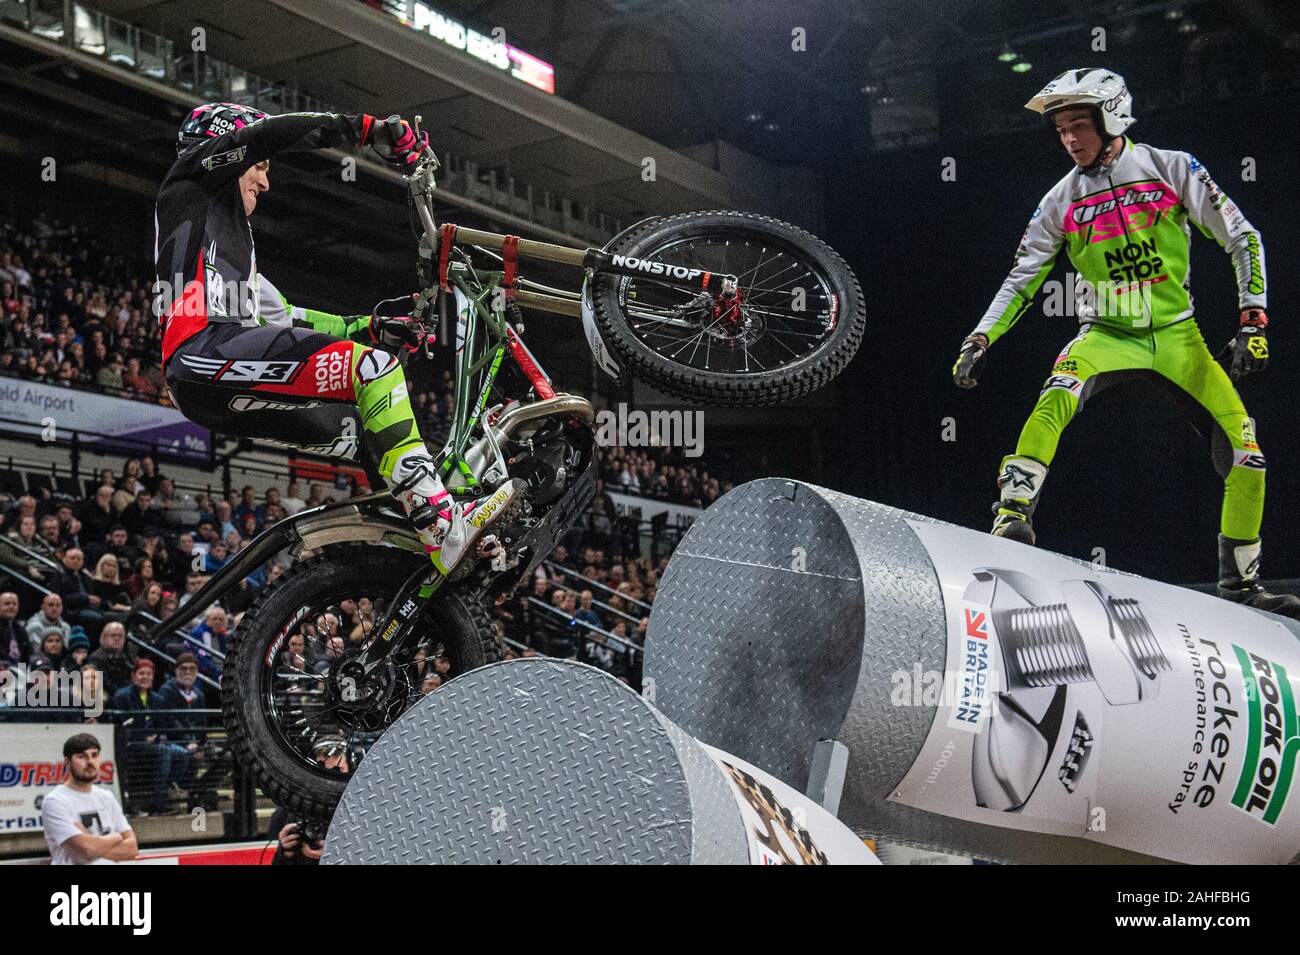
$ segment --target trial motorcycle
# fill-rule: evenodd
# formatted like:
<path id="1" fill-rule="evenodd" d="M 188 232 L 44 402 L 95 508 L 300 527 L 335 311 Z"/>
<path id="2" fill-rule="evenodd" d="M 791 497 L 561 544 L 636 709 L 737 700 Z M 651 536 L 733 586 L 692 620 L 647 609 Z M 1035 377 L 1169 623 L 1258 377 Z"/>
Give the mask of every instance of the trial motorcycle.
<path id="1" fill-rule="evenodd" d="M 719 210 L 646 218 L 598 248 L 580 249 L 436 222 L 433 201 L 438 160 L 428 149 L 406 178 L 419 251 L 420 293 L 407 306 L 417 322 L 434 325 L 441 295 L 454 305 L 454 387 L 450 431 L 436 461 L 451 493 L 478 498 L 511 479 L 522 479 L 526 488 L 495 528 L 497 545 L 489 558 L 467 559 L 449 580 L 434 570 L 400 505 L 386 490 L 307 510 L 267 528 L 152 634 L 158 640 L 197 618 L 267 560 L 288 551 L 293 565 L 261 591 L 236 630 L 222 666 L 221 704 L 234 756 L 272 800 L 303 817 L 328 820 L 367 747 L 432 685 L 497 659 L 502 649 L 489 613 L 494 602 L 526 580 L 569 530 L 579 525 L 595 493 L 594 406 L 583 396 L 559 391 L 523 339 L 522 309 L 579 318 L 598 367 L 619 382 L 629 375 L 690 402 L 747 407 L 787 401 L 821 388 L 847 366 L 862 340 L 866 323 L 862 290 L 847 264 L 825 243 L 795 226 L 760 215 Z M 577 292 L 545 285 L 519 274 L 529 261 L 571 268 L 583 276 Z M 521 400 L 505 401 L 497 378 L 508 360 L 528 382 Z"/>

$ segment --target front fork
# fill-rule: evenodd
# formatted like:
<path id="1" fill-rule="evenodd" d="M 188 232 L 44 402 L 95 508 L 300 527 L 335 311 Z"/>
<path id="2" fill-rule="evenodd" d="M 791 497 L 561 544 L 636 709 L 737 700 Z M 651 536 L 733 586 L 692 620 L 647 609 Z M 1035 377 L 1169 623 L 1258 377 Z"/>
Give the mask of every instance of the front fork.
<path id="1" fill-rule="evenodd" d="M 430 564 L 417 570 L 409 576 L 397 593 L 371 639 L 345 675 L 367 679 L 382 666 L 389 656 L 404 646 L 425 606 L 441 587 L 446 578 Z"/>
<path id="2" fill-rule="evenodd" d="M 472 495 L 480 493 L 478 477 L 464 457 L 474 429 L 483 415 L 507 348 L 514 350 L 518 337 L 505 319 L 487 303 L 495 298 L 500 284 L 501 273 L 478 273 L 473 287 L 458 274 L 452 278 L 457 303 L 453 403 L 453 426 L 439 458 L 439 474 L 450 493 Z M 392 654 L 403 649 L 427 603 L 443 585 L 446 578 L 429 563 L 413 572 L 400 587 L 369 643 L 342 674 L 360 681 L 367 681 Z M 492 333 L 488 343 L 480 340 L 486 326 Z M 485 423 L 485 431 L 491 435 L 491 426 Z M 498 458 L 502 452 L 494 446 Z"/>

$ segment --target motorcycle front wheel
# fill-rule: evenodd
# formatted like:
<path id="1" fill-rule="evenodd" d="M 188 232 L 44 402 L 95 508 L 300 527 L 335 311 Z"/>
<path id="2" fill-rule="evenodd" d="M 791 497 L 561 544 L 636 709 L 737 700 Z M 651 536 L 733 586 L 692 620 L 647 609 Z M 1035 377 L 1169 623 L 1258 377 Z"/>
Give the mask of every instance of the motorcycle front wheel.
<path id="1" fill-rule="evenodd" d="M 820 389 L 841 372 L 855 354 L 865 333 L 865 304 L 860 285 L 845 261 L 816 236 L 783 221 L 747 213 L 713 211 L 688 213 L 649 220 L 606 247 L 607 253 L 738 278 L 735 296 L 672 285 L 651 274 L 632 276 L 601 273 L 592 284 L 594 315 L 602 335 L 630 374 L 667 393 L 705 404 L 746 406 L 788 401 Z"/>

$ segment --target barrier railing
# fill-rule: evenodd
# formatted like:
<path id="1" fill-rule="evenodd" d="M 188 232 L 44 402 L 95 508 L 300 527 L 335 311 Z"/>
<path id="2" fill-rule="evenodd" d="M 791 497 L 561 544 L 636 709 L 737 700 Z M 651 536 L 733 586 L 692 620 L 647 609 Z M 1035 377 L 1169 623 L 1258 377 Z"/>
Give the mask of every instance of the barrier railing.
<path id="1" fill-rule="evenodd" d="M 602 628 L 580 619 L 546 602 L 530 596 L 526 602 L 531 606 L 543 609 L 554 619 L 562 622 L 563 629 L 569 627 L 589 633 L 599 634 L 607 645 L 612 644 L 630 662 L 644 650 L 629 638 L 620 637 Z"/>
<path id="2" fill-rule="evenodd" d="M 60 565 L 7 537 L 0 537 L 0 573 L 16 586 L 42 597 L 53 592 L 47 584 L 48 578 L 38 579 L 30 575 L 31 564 L 36 563 L 51 575 L 62 570 Z M 161 662 L 173 667 L 177 659 L 164 648 L 141 638 L 136 631 L 136 623 L 143 622 L 149 625 L 148 629 L 160 622 L 159 618 L 147 611 L 134 610 L 124 614 L 105 614 L 106 621 L 122 622 L 125 627 L 127 643 Z M 208 645 L 184 630 L 177 630 L 173 632 L 185 645 L 195 647 L 221 664 L 224 660 L 224 653 Z M 198 679 L 215 690 L 219 690 L 219 682 L 200 672 Z"/>
<path id="3" fill-rule="evenodd" d="M 567 578 L 581 582 L 583 589 L 593 588 L 618 597 L 629 603 L 642 608 L 649 612 L 651 605 L 646 602 L 618 592 L 617 590 L 551 560 L 547 560 L 542 563 L 550 570 L 563 575 Z M 608 607 L 608 604 L 601 603 L 600 606 L 605 607 L 617 613 L 621 612 Z M 561 585 L 563 590 L 570 591 L 575 591 L 576 589 Z M 630 618 L 636 621 L 640 618 Z"/>

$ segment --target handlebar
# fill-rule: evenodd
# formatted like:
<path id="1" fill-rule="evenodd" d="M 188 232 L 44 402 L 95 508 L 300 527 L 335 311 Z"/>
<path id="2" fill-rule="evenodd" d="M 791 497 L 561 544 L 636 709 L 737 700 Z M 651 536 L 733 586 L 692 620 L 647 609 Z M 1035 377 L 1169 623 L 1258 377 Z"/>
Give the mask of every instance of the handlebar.
<path id="1" fill-rule="evenodd" d="M 439 242 L 439 230 L 433 214 L 432 194 L 436 186 L 434 175 L 440 165 L 432 148 L 427 146 L 414 171 L 405 177 L 432 255 L 437 253 Z M 411 119 L 411 128 L 417 139 L 422 138 L 422 116 L 418 114 Z M 392 116 L 384 121 L 389 130 L 393 128 L 391 124 L 396 121 L 400 130 L 400 117 Z"/>
<path id="2" fill-rule="evenodd" d="M 392 114 L 383 121 L 385 126 L 389 133 L 392 144 L 397 142 L 401 138 L 403 122 L 401 118 L 398 114 Z M 418 137 L 418 131 L 413 130 Z"/>

